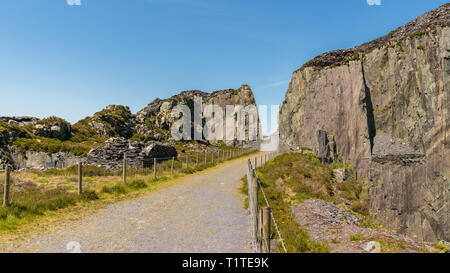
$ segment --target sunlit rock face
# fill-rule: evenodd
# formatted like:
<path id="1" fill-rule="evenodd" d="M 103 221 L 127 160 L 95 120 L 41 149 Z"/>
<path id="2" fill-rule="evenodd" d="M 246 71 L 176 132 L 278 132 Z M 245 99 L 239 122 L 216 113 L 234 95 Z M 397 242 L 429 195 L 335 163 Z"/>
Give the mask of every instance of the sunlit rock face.
<path id="1" fill-rule="evenodd" d="M 184 91 L 179 94 L 163 100 L 158 98 L 150 103 L 136 114 L 136 131 L 141 139 L 148 140 L 166 140 L 171 138 L 171 127 L 177 119 L 171 115 L 174 108 L 179 105 L 185 105 L 189 107 L 191 114 L 192 123 L 194 122 L 195 108 L 199 110 L 200 124 L 192 124 L 192 130 L 191 138 L 195 139 L 194 130 L 199 131 L 202 137 L 202 130 L 209 119 L 205 117 L 202 113 L 206 106 L 211 105 L 219 106 L 223 112 L 223 136 L 220 141 L 224 140 L 227 145 L 244 145 L 250 142 L 248 130 L 249 130 L 248 119 L 244 128 L 246 137 L 243 141 L 238 141 L 237 132 L 229 139 L 226 138 L 226 112 L 227 106 L 235 106 L 239 105 L 243 107 L 254 106 L 257 110 L 254 94 L 249 85 L 242 85 L 240 88 L 215 91 L 211 93 L 207 93 L 199 90 Z M 256 123 L 257 133 L 256 140 L 260 137 L 260 123 L 258 115 Z M 237 131 L 237 124 L 234 124 L 234 130 Z M 218 142 L 213 139 L 211 142 Z M 197 102 L 201 101 L 201 105 Z"/>
<path id="2" fill-rule="evenodd" d="M 450 240 L 449 168 L 450 144 L 448 131 L 450 84 L 450 4 L 445 4 L 381 38 L 351 49 L 326 53 L 310 61 L 294 73 L 284 102 L 280 108 L 279 121 L 280 140 L 294 147 L 308 147 L 318 151 L 318 131 L 324 131 L 334 136 L 338 155 L 344 160 L 350 160 L 360 176 L 370 181 L 371 209 L 385 225 L 429 242 L 439 239 Z"/>

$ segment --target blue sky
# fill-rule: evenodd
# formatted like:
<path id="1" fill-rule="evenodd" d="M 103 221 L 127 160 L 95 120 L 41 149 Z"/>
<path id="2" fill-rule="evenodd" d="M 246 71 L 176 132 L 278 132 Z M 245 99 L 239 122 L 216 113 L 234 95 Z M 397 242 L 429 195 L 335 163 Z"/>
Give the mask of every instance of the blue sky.
<path id="1" fill-rule="evenodd" d="M 376 38 L 447 2 L 443 0 L 381 0 L 381 5 L 368 5 L 367 0 L 186 0 L 81 0 L 81 6 L 69 6 L 65 0 L 1 0 L 0 7 L 0 92 L 1 97 L 0 116 L 29 115 L 41 118 L 52 115 L 60 116 L 73 123 L 111 104 L 128 105 L 134 113 L 157 97 L 166 98 L 185 90 L 197 89 L 210 92 L 218 89 L 237 88 L 246 83 L 252 87 L 258 104 L 274 105 L 283 101 L 292 73 L 310 59 L 326 51 L 351 47 Z"/>

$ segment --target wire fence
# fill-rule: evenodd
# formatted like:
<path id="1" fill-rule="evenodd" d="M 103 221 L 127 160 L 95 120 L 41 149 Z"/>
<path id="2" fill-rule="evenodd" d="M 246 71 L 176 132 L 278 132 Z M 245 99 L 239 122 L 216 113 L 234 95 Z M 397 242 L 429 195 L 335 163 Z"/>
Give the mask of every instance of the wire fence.
<path id="1" fill-rule="evenodd" d="M 128 179 L 146 179 L 149 177 L 155 179 L 165 176 L 166 177 L 179 173 L 183 173 L 188 174 L 208 168 L 229 160 L 249 154 L 257 149 L 229 149 L 227 150 L 222 150 L 195 152 L 179 154 L 175 157 L 164 157 L 146 158 L 145 162 L 141 162 L 137 165 L 129 158 L 124 153 L 122 162 L 115 162 L 116 167 L 122 164 L 121 168 L 117 168 L 113 169 L 94 165 L 86 165 L 81 162 L 77 165 L 73 165 L 65 168 L 50 168 L 43 170 L 38 170 L 34 169 L 28 170 L 42 176 L 64 176 L 69 180 L 77 183 L 76 186 L 79 196 L 83 194 L 88 178 L 94 177 L 111 176 L 120 177 L 125 185 Z M 10 194 L 14 188 L 23 182 L 12 179 L 14 172 L 10 165 L 6 165 L 4 169 L 0 169 L 1 177 L 0 176 L 1 183 L 0 192 L 3 198 L 3 206 L 8 206 L 12 198 Z M 20 171 L 15 173 L 19 175 Z"/>
<path id="2" fill-rule="evenodd" d="M 248 200 L 250 215 L 251 237 L 251 245 L 253 253 L 271 253 L 271 237 L 270 239 L 271 222 L 273 221 L 277 234 L 281 242 L 284 252 L 287 253 L 285 245 L 274 216 L 272 212 L 267 198 L 259 179 L 256 174 L 256 169 L 258 166 L 258 158 L 255 157 L 253 165 L 250 158 L 248 161 L 247 175 L 248 187 Z M 259 161 L 261 165 L 266 164 L 269 160 L 278 155 L 278 153 L 268 153 L 259 157 Z M 266 205 L 265 207 L 259 208 L 259 198 L 258 196 L 261 189 Z"/>

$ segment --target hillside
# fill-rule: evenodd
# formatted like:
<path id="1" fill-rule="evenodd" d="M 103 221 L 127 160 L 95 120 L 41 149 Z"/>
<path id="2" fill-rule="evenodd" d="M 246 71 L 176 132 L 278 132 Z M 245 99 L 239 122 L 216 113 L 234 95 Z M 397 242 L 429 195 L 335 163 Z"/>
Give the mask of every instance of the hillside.
<path id="1" fill-rule="evenodd" d="M 199 91 L 184 91 L 179 94 L 167 99 L 156 99 L 134 115 L 127 106 L 117 105 L 110 105 L 98 112 L 79 121 L 73 125 L 63 119 L 56 117 L 49 117 L 41 120 L 33 117 L 0 117 L 0 166 L 9 163 L 16 169 L 27 168 L 42 168 L 72 165 L 84 159 L 92 149 L 104 146 L 106 141 L 111 138 L 121 138 L 142 143 L 159 141 L 168 143 L 183 150 L 187 143 L 174 141 L 171 137 L 170 129 L 175 119 L 170 115 L 173 108 L 179 105 L 187 105 L 193 114 L 194 97 L 200 97 L 204 105 L 211 104 L 220 105 L 224 110 L 226 105 L 232 105 L 239 104 L 244 106 L 255 105 L 254 95 L 249 85 L 244 85 L 237 90 L 233 89 L 221 90 L 210 93 Z M 210 143 L 204 140 L 192 143 L 196 145 L 205 146 L 212 144 L 216 146 L 225 145 L 239 146 L 246 145 L 250 141 L 231 141 Z M 208 119 L 202 118 L 203 126 Z"/>
<path id="2" fill-rule="evenodd" d="M 366 253 L 370 252 L 397 253 L 444 252 L 449 250 L 444 242 L 422 243 L 417 238 L 399 235 L 395 231 L 385 227 L 378 221 L 373 219 L 374 213 L 369 210 L 368 183 L 357 179 L 351 167 L 340 164 L 324 164 L 314 155 L 307 151 L 284 153 L 257 169 L 256 173 L 261 183 L 264 194 L 260 193 L 259 199 L 261 207 L 266 206 L 265 198 L 267 198 L 285 246 L 288 253 L 328 252 L 333 253 Z M 276 229 L 271 229 L 272 252 L 284 252 Z M 338 175 L 344 171 L 348 173 L 344 178 Z M 242 192 L 247 192 L 247 183 Z"/>
<path id="3" fill-rule="evenodd" d="M 434 241 L 438 238 L 450 241 L 449 200 L 450 149 L 448 136 L 450 77 L 450 4 L 445 4 L 381 38 L 351 49 L 334 51 L 318 56 L 293 73 L 291 81 L 279 113 L 279 123 L 280 139 L 292 147 L 309 147 L 328 161 L 350 161 L 360 178 L 370 182 L 370 208 L 384 224 L 403 233 L 427 241 Z"/>

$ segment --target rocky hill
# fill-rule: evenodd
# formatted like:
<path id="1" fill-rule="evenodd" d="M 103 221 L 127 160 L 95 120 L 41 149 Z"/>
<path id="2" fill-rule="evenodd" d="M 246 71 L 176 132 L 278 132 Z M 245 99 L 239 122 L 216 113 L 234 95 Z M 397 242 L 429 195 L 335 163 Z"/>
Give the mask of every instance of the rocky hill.
<path id="1" fill-rule="evenodd" d="M 131 113 L 129 107 L 120 105 L 110 105 L 91 116 L 85 118 L 72 125 L 61 118 L 51 117 L 40 120 L 32 117 L 0 117 L 0 165 L 10 163 L 16 168 L 65 166 L 73 164 L 87 156 L 89 151 L 104 146 L 107 140 L 111 138 L 119 138 L 142 143 L 152 141 L 172 142 L 170 128 L 174 121 L 170 114 L 174 107 L 181 104 L 188 105 L 193 113 L 194 97 L 201 97 L 204 105 L 209 104 L 215 104 L 221 106 L 224 110 L 226 105 L 232 105 L 239 104 L 244 106 L 255 105 L 254 95 L 249 85 L 244 85 L 236 90 L 232 89 L 216 91 L 211 93 L 199 91 L 185 91 L 168 99 L 156 99 L 136 114 Z M 242 145 L 246 142 L 231 141 L 225 144 L 232 145 Z M 202 118 L 203 124 L 208 120 Z M 205 140 L 203 144 L 209 144 Z"/>
<path id="2" fill-rule="evenodd" d="M 174 121 L 170 114 L 173 108 L 180 104 L 188 105 L 193 115 L 194 111 L 194 98 L 197 97 L 201 98 L 203 106 L 208 105 L 218 105 L 225 111 L 227 105 L 240 105 L 244 106 L 252 105 L 256 105 L 254 95 L 251 89 L 248 85 L 244 85 L 236 90 L 233 89 L 221 90 L 210 93 L 206 93 L 198 90 L 185 91 L 166 100 L 156 99 L 136 114 L 136 137 L 141 139 L 156 138 L 156 140 L 164 139 L 169 137 L 170 128 Z M 233 140 L 227 144 L 234 144 Z M 225 113 L 224 114 L 224 123 L 226 120 Z M 203 117 L 203 123 L 207 122 Z M 258 121 L 258 133 L 260 127 Z"/>
<path id="3" fill-rule="evenodd" d="M 334 51 L 318 56 L 293 73 L 289 88 L 279 114 L 280 140 L 295 148 L 308 147 L 332 157 L 329 141 L 336 150 L 336 157 L 343 161 L 349 160 L 356 170 L 360 178 L 371 181 L 370 198 L 370 210 L 387 225 L 409 235 L 428 241 L 439 239 L 450 240 L 449 166 L 450 146 L 448 137 L 450 77 L 450 4 L 445 4 L 381 38 L 351 49 Z"/>

